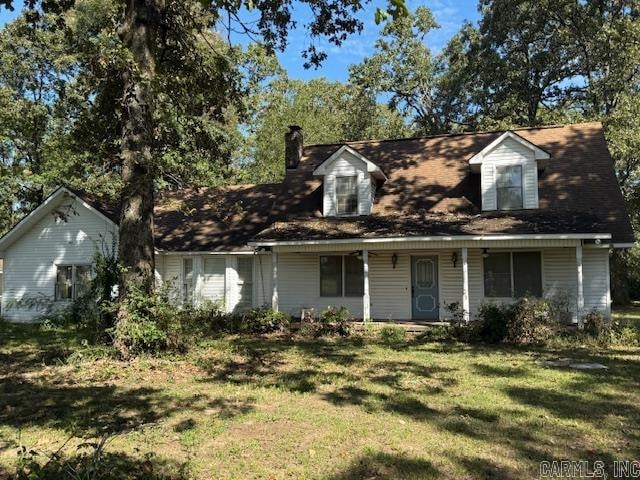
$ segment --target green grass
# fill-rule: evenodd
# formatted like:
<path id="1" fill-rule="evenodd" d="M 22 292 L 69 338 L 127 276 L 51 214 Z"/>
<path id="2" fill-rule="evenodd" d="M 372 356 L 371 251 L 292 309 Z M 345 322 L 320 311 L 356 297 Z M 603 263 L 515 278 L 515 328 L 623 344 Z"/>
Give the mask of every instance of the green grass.
<path id="1" fill-rule="evenodd" d="M 82 439 L 110 435 L 105 460 L 131 471 L 159 471 L 169 479 L 208 478 L 322 479 L 537 478 L 540 460 L 569 459 L 603 460 L 610 465 L 614 459 L 637 459 L 640 455 L 640 349 L 591 350 L 534 350 L 441 343 L 397 343 L 386 345 L 370 340 L 295 340 L 285 337 L 259 337 L 235 336 L 209 341 L 183 357 L 141 358 L 126 364 L 86 349 L 75 332 L 0 325 L 0 479 L 15 471 L 17 445 L 53 452 L 65 443 L 70 453 Z M 540 361 L 562 356 L 606 363 L 608 371 L 583 371 L 545 367 Z"/>
<path id="2" fill-rule="evenodd" d="M 621 307 L 614 309 L 613 314 L 614 319 L 619 321 L 623 321 L 631 323 L 635 323 L 636 325 L 640 326 L 640 301 L 633 301 L 629 306 Z"/>

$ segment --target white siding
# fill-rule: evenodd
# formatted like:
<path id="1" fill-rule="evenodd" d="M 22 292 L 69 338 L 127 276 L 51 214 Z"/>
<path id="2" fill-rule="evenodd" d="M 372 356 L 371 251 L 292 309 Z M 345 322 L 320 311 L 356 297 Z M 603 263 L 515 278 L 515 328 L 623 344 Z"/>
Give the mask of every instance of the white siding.
<path id="1" fill-rule="evenodd" d="M 163 259 L 158 263 L 162 264 L 161 274 L 163 282 L 172 282 L 171 297 L 174 302 L 180 303 L 182 299 L 182 291 L 183 277 L 182 262 L 184 258 L 192 258 L 194 262 L 194 274 L 197 302 L 209 301 L 224 303 L 226 311 L 232 311 L 237 307 L 239 300 L 239 291 L 237 267 L 237 257 L 251 257 L 253 261 L 253 275 L 252 306 L 257 307 L 270 303 L 271 295 L 271 255 L 263 254 L 258 255 L 246 254 L 241 255 L 227 254 L 192 254 L 186 255 L 172 254 L 158 255 Z M 206 275 L 206 261 L 218 273 L 213 275 Z"/>
<path id="2" fill-rule="evenodd" d="M 358 318 L 362 317 L 362 297 L 320 297 L 320 291 L 319 254 L 301 254 L 293 253 L 278 255 L 278 275 L 279 309 L 295 316 L 299 316 L 301 308 L 314 308 L 317 314 L 329 306 L 339 307 L 344 306 L 348 308 L 352 315 Z M 371 295 L 373 303 L 373 291 Z"/>
<path id="3" fill-rule="evenodd" d="M 610 294 L 609 267 L 609 256 L 608 249 L 604 248 L 599 248 L 595 249 L 583 249 L 583 280 L 584 298 L 585 314 L 594 308 L 610 315 L 611 311 Z"/>
<path id="4" fill-rule="evenodd" d="M 115 225 L 97 213 L 84 206 L 76 199 L 66 198 L 53 212 L 65 212 L 66 221 L 62 220 L 52 212 L 44 217 L 4 252 L 4 290 L 2 294 L 2 316 L 11 321 L 21 322 L 32 321 L 47 311 L 47 308 L 59 306 L 63 303 L 53 302 L 55 291 L 56 265 L 67 264 L 91 264 L 95 253 L 112 247 L 113 236 L 117 234 Z M 25 306 L 25 300 L 39 298 L 43 301 L 32 308 Z"/>
<path id="5" fill-rule="evenodd" d="M 411 289 L 410 266 L 410 255 L 405 253 L 397 253 L 397 262 L 395 270 L 392 265 L 392 252 L 369 252 L 369 266 L 371 313 L 371 317 L 378 320 L 405 319 L 411 318 Z"/>
<path id="6" fill-rule="evenodd" d="M 537 164 L 534 153 L 531 149 L 510 138 L 508 138 L 483 157 L 481 169 L 482 210 L 495 210 L 497 206 L 496 178 L 495 169 L 497 165 L 522 165 L 523 201 L 523 207 L 527 209 L 538 208 L 538 179 Z"/>
<path id="7" fill-rule="evenodd" d="M 323 181 L 323 211 L 325 216 L 336 216 L 336 204 L 335 178 L 341 176 L 356 176 L 358 180 L 358 215 L 370 215 L 372 199 L 372 182 L 371 177 L 367 171 L 365 163 L 348 152 L 344 152 L 342 155 L 327 166 L 327 171 Z"/>
<path id="8" fill-rule="evenodd" d="M 202 257 L 203 268 L 202 269 L 202 276 L 200 282 L 200 288 L 197 289 L 197 296 L 200 301 L 208 301 L 224 303 L 225 287 L 225 278 L 226 264 L 225 257 L 220 255 L 207 255 Z"/>

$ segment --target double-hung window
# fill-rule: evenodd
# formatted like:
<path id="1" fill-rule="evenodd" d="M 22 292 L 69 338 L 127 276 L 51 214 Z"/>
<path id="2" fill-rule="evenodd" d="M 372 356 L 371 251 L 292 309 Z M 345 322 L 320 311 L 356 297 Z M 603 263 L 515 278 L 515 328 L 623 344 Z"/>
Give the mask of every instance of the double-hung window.
<path id="1" fill-rule="evenodd" d="M 183 303 L 188 304 L 194 304 L 194 269 L 193 258 L 183 258 Z"/>
<path id="2" fill-rule="evenodd" d="M 330 255 L 332 256 L 320 256 L 320 295 L 323 297 L 355 297 L 364 295 L 364 266 L 362 258 L 354 255 Z"/>
<path id="3" fill-rule="evenodd" d="M 523 208 L 523 194 L 522 165 L 509 165 L 507 166 L 496 166 L 496 180 L 497 202 L 497 209 L 504 210 L 519 209 Z"/>
<path id="4" fill-rule="evenodd" d="M 357 176 L 342 176 L 340 177 L 336 177 L 336 213 L 339 215 L 356 215 L 358 210 L 358 203 L 357 180 Z"/>
<path id="5" fill-rule="evenodd" d="M 484 259 L 484 287 L 485 297 L 512 297 L 516 298 L 528 295 L 542 297 L 542 286 L 541 257 L 540 252 L 497 252 L 487 254 Z"/>
<path id="6" fill-rule="evenodd" d="M 90 265 L 56 265 L 55 301 L 76 300 L 88 292 L 91 284 L 92 276 L 92 270 Z"/>

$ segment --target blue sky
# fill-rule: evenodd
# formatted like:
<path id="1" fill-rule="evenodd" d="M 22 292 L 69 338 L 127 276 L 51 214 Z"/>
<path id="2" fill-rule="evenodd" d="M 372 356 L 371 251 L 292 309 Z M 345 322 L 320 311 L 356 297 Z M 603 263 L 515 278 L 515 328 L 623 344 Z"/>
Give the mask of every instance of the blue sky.
<path id="1" fill-rule="evenodd" d="M 306 34 L 301 26 L 290 33 L 288 49 L 278 55 L 281 65 L 286 69 L 292 78 L 307 79 L 323 76 L 329 79 L 345 81 L 347 77 L 349 65 L 358 63 L 364 58 L 372 53 L 374 44 L 379 32 L 380 26 L 376 25 L 374 19 L 375 8 L 385 6 L 387 0 L 374 0 L 359 15 L 365 25 L 362 34 L 350 36 L 341 47 L 337 47 L 320 43 L 328 53 L 328 57 L 320 68 L 305 70 L 302 66 L 304 62 L 300 54 L 307 41 Z M 432 51 L 437 52 L 446 44 L 447 40 L 457 32 L 465 20 L 476 22 L 479 17 L 477 9 L 477 0 L 429 0 L 423 1 L 407 0 L 408 7 L 412 10 L 421 5 L 425 5 L 430 8 L 440 26 L 438 30 L 431 32 L 427 38 L 427 42 Z M 18 16 L 18 9 L 12 13 L 0 7 L 0 26 Z M 244 44 L 246 39 L 236 38 Z M 299 23 L 304 24 L 304 16 Z"/>

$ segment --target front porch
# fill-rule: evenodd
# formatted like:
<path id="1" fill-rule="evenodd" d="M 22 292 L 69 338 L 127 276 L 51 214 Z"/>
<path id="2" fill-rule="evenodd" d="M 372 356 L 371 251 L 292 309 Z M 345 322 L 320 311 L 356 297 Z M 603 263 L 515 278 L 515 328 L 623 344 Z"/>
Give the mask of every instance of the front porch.
<path id="1" fill-rule="evenodd" d="M 317 313 L 329 306 L 345 306 L 355 318 L 363 320 L 405 322 L 409 325 L 426 325 L 449 320 L 452 316 L 448 306 L 456 303 L 466 321 L 473 319 L 482 303 L 488 301 L 509 302 L 526 291 L 538 296 L 562 298 L 574 322 L 594 307 L 610 315 L 609 271 L 608 248 L 597 238 L 493 238 L 365 242 L 348 241 L 320 244 L 272 245 L 271 279 L 272 289 L 271 307 L 298 317 L 302 309 L 312 309 Z"/>

